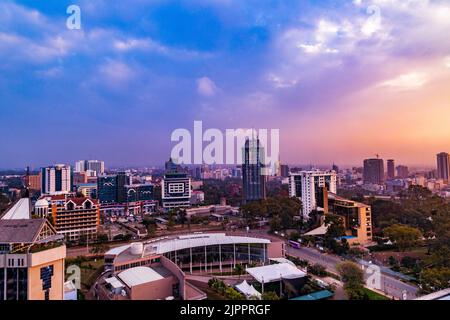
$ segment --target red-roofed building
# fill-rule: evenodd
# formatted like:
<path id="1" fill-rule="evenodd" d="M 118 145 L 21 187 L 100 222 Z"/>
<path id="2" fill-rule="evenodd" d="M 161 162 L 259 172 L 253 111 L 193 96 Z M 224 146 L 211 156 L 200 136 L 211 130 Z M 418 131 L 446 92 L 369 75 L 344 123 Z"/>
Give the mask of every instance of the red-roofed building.
<path id="1" fill-rule="evenodd" d="M 43 196 L 37 203 L 41 206 L 44 201 L 47 201 L 48 211 L 42 211 L 42 208 L 35 207 L 35 211 L 40 210 L 38 215 L 42 216 L 45 215 L 50 218 L 56 230 L 59 234 L 63 234 L 68 241 L 79 241 L 81 236 L 91 240 L 96 238 L 100 222 L 100 207 L 98 200 L 87 197 L 80 197 L 69 195 L 53 195 L 51 196 Z"/>

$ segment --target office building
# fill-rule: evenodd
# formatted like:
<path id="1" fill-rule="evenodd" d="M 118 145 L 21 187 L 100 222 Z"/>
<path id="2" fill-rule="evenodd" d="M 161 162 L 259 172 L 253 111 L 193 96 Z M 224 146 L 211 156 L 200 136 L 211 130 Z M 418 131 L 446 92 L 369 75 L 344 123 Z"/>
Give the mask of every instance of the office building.
<path id="1" fill-rule="evenodd" d="M 340 197 L 332 193 L 328 193 L 328 207 L 326 211 L 331 214 L 334 214 L 342 217 L 345 229 L 345 237 L 350 245 L 363 245 L 372 242 L 372 225 L 371 206 L 361 203 Z"/>
<path id="2" fill-rule="evenodd" d="M 387 159 L 387 177 L 390 181 L 391 180 L 395 178 L 395 163 L 393 159 L 389 159 L 388 161 Z"/>
<path id="3" fill-rule="evenodd" d="M 82 173 L 87 171 L 96 176 L 98 176 L 104 174 L 105 170 L 105 165 L 103 161 L 95 160 L 80 160 L 75 163 L 75 172 Z"/>
<path id="4" fill-rule="evenodd" d="M 35 203 L 35 215 L 42 217 L 48 217 L 52 219 L 56 232 L 64 236 L 69 241 L 78 241 L 82 237 L 89 239 L 95 239 L 97 234 L 100 223 L 100 207 L 97 200 L 86 197 L 81 197 L 66 195 L 54 195 L 52 196 L 43 196 Z"/>
<path id="5" fill-rule="evenodd" d="M 192 195 L 191 190 L 191 179 L 188 174 L 182 171 L 179 166 L 174 163 L 172 159 L 170 159 L 167 161 L 165 166 L 166 170 L 164 177 L 161 182 L 162 199 L 163 207 L 164 208 L 168 209 L 180 207 L 190 207 L 190 200 Z"/>
<path id="6" fill-rule="evenodd" d="M 363 175 L 364 184 L 370 184 L 383 185 L 385 180 L 384 166 L 384 162 L 383 159 L 375 158 L 377 159 L 368 159 L 364 160 L 364 164 Z"/>
<path id="7" fill-rule="evenodd" d="M 58 165 L 47 167 L 41 169 L 41 193 L 50 195 L 67 193 L 72 191 L 72 176 L 71 167 L 63 164 L 58 164 Z"/>
<path id="8" fill-rule="evenodd" d="M 403 165 L 400 165 L 396 167 L 397 173 L 397 177 L 401 179 L 405 179 L 409 177 L 409 169 L 408 167 Z"/>
<path id="9" fill-rule="evenodd" d="M 111 175 L 105 175 L 97 177 L 97 192 L 100 203 L 104 204 L 123 203 L 127 202 L 127 197 L 126 186 L 131 184 L 131 176 L 126 172 L 118 172 L 117 174 Z"/>
<path id="10" fill-rule="evenodd" d="M 154 185 L 152 184 L 135 184 L 133 185 L 125 185 L 126 201 L 128 203 L 143 201 L 150 201 L 154 200 Z"/>
<path id="11" fill-rule="evenodd" d="M 282 163 L 281 168 L 281 176 L 284 178 L 290 177 L 289 176 L 290 169 L 288 165 L 283 165 Z"/>
<path id="12" fill-rule="evenodd" d="M 243 202 L 257 201 L 265 199 L 266 195 L 266 176 L 264 170 L 264 148 L 261 146 L 259 138 L 255 139 L 247 139 L 244 146 L 243 151 L 242 178 L 243 180 Z"/>
<path id="13" fill-rule="evenodd" d="M 85 197 L 88 197 L 93 199 L 97 199 L 97 183 L 82 183 L 77 186 L 77 192 L 81 194 Z"/>
<path id="14" fill-rule="evenodd" d="M 310 212 L 319 208 L 323 208 L 323 204 L 319 201 L 323 198 L 324 187 L 328 192 L 337 193 L 337 174 L 333 171 L 326 171 L 314 170 L 312 171 L 302 171 L 298 173 L 291 173 L 289 179 L 289 192 L 290 196 L 299 198 L 302 202 L 304 218 L 308 219 Z"/>
<path id="15" fill-rule="evenodd" d="M 25 184 L 28 189 L 32 191 L 41 191 L 41 174 L 36 174 L 38 175 L 27 175 L 25 179 Z"/>
<path id="16" fill-rule="evenodd" d="M 59 235 L 47 219 L 31 219 L 30 201 L 27 197 L 19 200 L 0 217 L 0 301 L 5 300 L 63 300 L 64 294 L 64 262 L 66 254 L 66 248 L 63 241 L 63 236 Z"/>
<path id="17" fill-rule="evenodd" d="M 447 183 L 449 181 L 450 171 L 450 157 L 448 153 L 444 152 L 437 154 L 437 178 L 443 180 Z"/>

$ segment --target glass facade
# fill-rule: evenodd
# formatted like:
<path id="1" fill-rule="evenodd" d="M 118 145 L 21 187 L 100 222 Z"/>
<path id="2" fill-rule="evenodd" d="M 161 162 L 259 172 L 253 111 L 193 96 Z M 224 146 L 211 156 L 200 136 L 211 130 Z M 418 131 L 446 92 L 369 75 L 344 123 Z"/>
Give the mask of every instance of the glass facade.
<path id="1" fill-rule="evenodd" d="M 267 261 L 267 247 L 263 244 L 232 244 L 216 245 L 196 247 L 179 250 L 166 253 L 163 255 L 179 266 L 184 269 L 190 268 L 192 262 L 192 267 L 205 266 L 205 264 L 218 266 L 221 264 L 225 264 L 230 265 L 235 263 L 257 263 L 262 264 Z"/>
<path id="2" fill-rule="evenodd" d="M 6 284 L 6 297 L 2 291 L 0 297 L 3 297 L 0 300 L 27 300 L 28 277 L 27 268 L 6 268 L 6 281 L 4 281 L 4 269 L 1 270 L 0 275 L 2 275 L 2 279 L 0 281 L 0 288 L 3 290 Z"/>
<path id="3" fill-rule="evenodd" d="M 254 140 L 246 140 L 243 150 L 243 162 L 242 166 L 243 184 L 243 193 L 245 202 L 252 201 L 261 200 L 266 197 L 266 188 L 265 186 L 266 178 L 263 173 L 264 165 L 264 148 L 260 144 L 259 138 Z"/>

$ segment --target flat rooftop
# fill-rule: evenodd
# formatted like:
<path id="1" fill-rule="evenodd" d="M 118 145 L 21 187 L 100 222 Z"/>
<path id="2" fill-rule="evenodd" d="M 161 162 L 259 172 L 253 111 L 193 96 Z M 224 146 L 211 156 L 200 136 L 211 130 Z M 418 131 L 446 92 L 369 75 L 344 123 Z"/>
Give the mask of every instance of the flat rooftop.
<path id="1" fill-rule="evenodd" d="M 121 272 L 116 276 L 125 284 L 131 288 L 131 287 L 159 280 L 164 279 L 164 277 L 154 269 L 149 267 L 135 267 Z"/>

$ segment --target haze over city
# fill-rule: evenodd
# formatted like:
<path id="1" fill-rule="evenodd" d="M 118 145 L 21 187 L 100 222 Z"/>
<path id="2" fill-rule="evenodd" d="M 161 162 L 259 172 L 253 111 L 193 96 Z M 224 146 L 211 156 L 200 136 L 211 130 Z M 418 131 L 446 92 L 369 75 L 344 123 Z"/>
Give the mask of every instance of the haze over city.
<path id="1" fill-rule="evenodd" d="M 450 39 L 446 31 L 450 26 L 450 4 L 445 1 L 307 1 L 289 2 L 235 1 L 116 1 L 84 0 L 76 1 L 82 9 L 82 30 L 67 30 L 66 25 L 68 1 L 7 1 L 0 2 L 0 104 L 1 168 L 37 167 L 54 163 L 72 163 L 79 158 L 100 158 L 112 166 L 163 164 L 171 151 L 170 133 L 177 128 L 192 129 L 194 120 L 202 120 L 205 128 L 254 128 L 280 129 L 280 159 L 286 163 L 361 165 L 363 159 L 380 154 L 384 159 L 393 158 L 400 164 L 434 166 L 436 153 L 450 150 L 449 104 L 450 58 Z"/>

